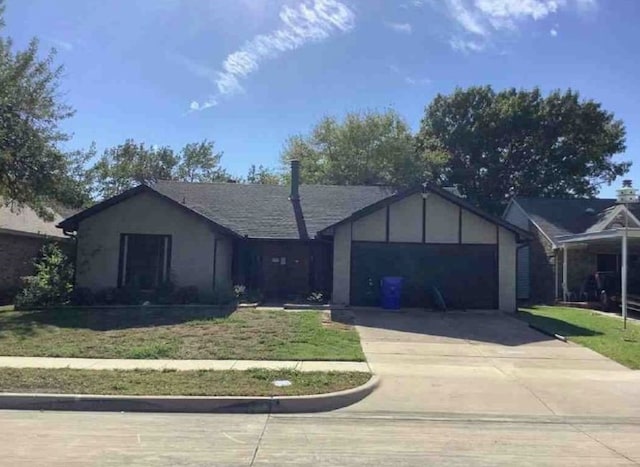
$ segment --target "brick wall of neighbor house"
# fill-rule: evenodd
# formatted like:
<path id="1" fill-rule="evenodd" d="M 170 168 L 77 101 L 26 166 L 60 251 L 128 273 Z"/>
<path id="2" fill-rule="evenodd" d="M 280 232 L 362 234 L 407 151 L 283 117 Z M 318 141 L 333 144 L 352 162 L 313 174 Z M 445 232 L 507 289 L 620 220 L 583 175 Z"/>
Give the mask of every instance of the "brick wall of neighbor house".
<path id="1" fill-rule="evenodd" d="M 41 237 L 37 237 L 0 233 L 0 304 L 12 300 L 16 290 L 22 286 L 21 277 L 32 275 L 34 272 L 33 262 L 41 249 L 46 239 Z"/>

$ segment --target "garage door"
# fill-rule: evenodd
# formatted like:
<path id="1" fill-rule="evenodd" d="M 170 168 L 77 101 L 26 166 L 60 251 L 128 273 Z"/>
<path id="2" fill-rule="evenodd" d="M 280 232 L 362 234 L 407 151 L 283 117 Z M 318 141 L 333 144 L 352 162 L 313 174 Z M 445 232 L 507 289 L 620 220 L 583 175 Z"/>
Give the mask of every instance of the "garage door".
<path id="1" fill-rule="evenodd" d="M 358 242 L 353 242 L 351 258 L 351 301 L 352 305 L 375 306 L 379 304 L 381 278 L 385 276 L 400 276 L 404 278 L 402 298 L 402 306 L 411 307 L 433 307 L 433 298 L 432 287 L 438 287 L 449 309 L 498 309 L 498 258 L 496 245 L 424 244 L 405 244 Z"/>

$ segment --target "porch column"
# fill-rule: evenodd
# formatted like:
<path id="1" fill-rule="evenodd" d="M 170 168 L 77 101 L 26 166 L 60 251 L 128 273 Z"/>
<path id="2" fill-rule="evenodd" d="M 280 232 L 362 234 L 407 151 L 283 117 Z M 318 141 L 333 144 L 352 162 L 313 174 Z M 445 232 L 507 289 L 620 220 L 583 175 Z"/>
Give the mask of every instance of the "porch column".
<path id="1" fill-rule="evenodd" d="M 622 237 L 622 254 L 621 277 L 621 293 L 622 311 L 622 315 L 624 319 L 624 324 L 626 329 L 627 305 L 627 272 L 628 254 L 627 252 L 628 248 L 628 244 L 627 231 L 626 228 Z"/>
<path id="2" fill-rule="evenodd" d="M 563 298 L 565 302 L 568 301 L 569 290 L 568 289 L 568 255 L 567 246 L 566 242 L 563 246 L 563 281 L 562 285 L 563 291 Z"/>

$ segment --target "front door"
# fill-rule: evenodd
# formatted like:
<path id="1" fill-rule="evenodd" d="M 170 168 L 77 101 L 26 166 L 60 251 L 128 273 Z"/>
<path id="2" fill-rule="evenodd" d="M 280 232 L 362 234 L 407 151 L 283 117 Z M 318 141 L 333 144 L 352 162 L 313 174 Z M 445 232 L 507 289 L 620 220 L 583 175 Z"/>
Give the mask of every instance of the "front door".
<path id="1" fill-rule="evenodd" d="M 262 247 L 263 294 L 269 299 L 285 299 L 292 300 L 305 298 L 309 293 L 309 246 L 303 243 L 293 242 L 265 242 Z"/>

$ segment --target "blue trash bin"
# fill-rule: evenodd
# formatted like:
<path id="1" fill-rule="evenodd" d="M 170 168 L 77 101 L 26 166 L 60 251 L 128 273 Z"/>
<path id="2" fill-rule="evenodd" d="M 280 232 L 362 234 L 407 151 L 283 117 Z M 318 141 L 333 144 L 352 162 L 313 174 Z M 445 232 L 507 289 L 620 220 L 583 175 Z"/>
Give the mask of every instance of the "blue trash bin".
<path id="1" fill-rule="evenodd" d="M 400 310 L 400 302 L 403 278 L 399 277 L 388 276 L 381 279 L 381 303 L 383 309 L 396 310 Z"/>

